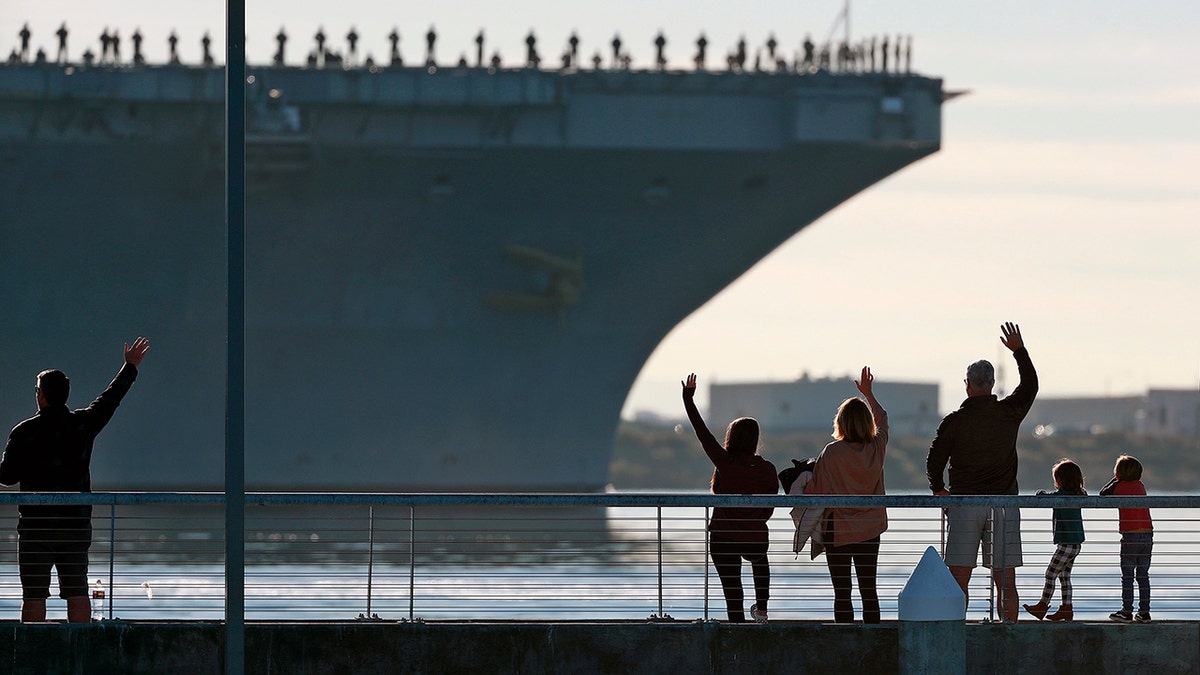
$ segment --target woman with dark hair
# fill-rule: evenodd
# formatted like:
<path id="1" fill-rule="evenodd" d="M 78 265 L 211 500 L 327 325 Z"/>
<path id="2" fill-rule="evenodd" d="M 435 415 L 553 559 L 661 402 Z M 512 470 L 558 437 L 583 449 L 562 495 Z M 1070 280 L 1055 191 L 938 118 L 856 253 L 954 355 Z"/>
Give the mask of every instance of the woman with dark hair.
<path id="1" fill-rule="evenodd" d="M 832 435 L 836 440 L 825 447 L 817 459 L 813 479 L 806 494 L 881 495 L 885 494 L 883 469 L 888 433 L 887 413 L 872 394 L 873 374 L 865 366 L 856 385 L 864 398 L 848 398 L 838 408 Z M 876 581 L 880 534 L 887 529 L 886 511 L 883 507 L 853 508 L 827 508 L 823 530 L 826 556 L 834 591 L 834 615 L 837 623 L 852 623 L 854 618 L 850 569 L 852 562 L 857 575 L 864 623 L 880 623 L 880 610 Z"/>
<path id="2" fill-rule="evenodd" d="M 769 539 L 767 523 L 773 511 L 773 507 L 716 507 L 708 526 L 710 555 L 721 582 L 730 622 L 745 622 L 744 595 L 741 577 L 741 563 L 743 559 L 751 564 L 756 602 L 750 606 L 751 617 L 758 623 L 766 623 L 770 575 L 767 554 Z M 688 417 L 705 452 L 715 466 L 710 489 L 715 494 L 777 494 L 779 485 L 774 465 L 759 455 L 759 426 L 755 418 L 743 417 L 735 420 L 728 426 L 724 446 L 719 442 L 706 426 L 693 400 L 696 387 L 696 375 L 691 373 L 683 384 L 683 401 Z"/>

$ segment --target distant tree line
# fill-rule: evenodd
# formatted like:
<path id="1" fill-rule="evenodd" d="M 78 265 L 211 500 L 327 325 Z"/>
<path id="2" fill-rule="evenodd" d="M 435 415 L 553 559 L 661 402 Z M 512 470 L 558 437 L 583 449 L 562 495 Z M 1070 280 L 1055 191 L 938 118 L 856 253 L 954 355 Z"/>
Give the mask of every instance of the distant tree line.
<path id="1" fill-rule="evenodd" d="M 1145 468 L 1144 482 L 1151 494 L 1169 492 L 1200 492 L 1200 438 L 1153 438 L 1115 432 L 1099 434 L 1057 434 L 1044 438 L 1023 435 L 1018 442 L 1019 466 L 1018 480 L 1022 494 L 1030 494 L 1039 489 L 1053 489 L 1049 476 L 1050 467 L 1060 458 L 1070 458 L 1083 468 L 1087 490 L 1092 495 L 1111 477 L 1115 460 L 1122 452 L 1137 456 Z M 671 426 L 626 421 L 619 427 L 608 481 L 619 490 L 706 490 L 713 467 L 700 448 L 690 427 L 685 423 L 677 430 Z M 893 435 L 889 442 L 885 469 L 886 485 L 890 492 L 927 490 L 925 463 L 931 436 Z M 764 434 L 762 454 L 782 469 L 794 458 L 815 457 L 831 439 L 827 430 Z"/>

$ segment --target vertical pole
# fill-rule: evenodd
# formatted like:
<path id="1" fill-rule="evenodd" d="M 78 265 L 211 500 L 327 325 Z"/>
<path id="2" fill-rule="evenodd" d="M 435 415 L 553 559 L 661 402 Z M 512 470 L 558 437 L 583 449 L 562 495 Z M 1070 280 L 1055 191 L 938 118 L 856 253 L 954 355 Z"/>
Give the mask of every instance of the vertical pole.
<path id="1" fill-rule="evenodd" d="M 244 551 L 245 479 L 244 473 L 245 333 L 245 85 L 246 78 L 245 47 L 245 0 L 226 0 L 226 190 L 227 262 L 227 353 L 225 451 L 225 674 L 242 675 L 245 665 L 245 604 Z"/>
<path id="2" fill-rule="evenodd" d="M 115 503 L 110 506 L 110 542 L 109 565 L 109 577 L 107 597 L 108 607 L 108 619 L 113 619 L 114 572 L 115 554 L 115 511 L 116 505 Z"/>
<path id="3" fill-rule="evenodd" d="M 415 573 L 415 507 L 410 504 L 410 548 L 409 565 L 410 569 L 409 580 L 409 621 L 414 620 Z"/>
<path id="4" fill-rule="evenodd" d="M 705 511 L 704 520 L 702 528 L 702 537 L 704 541 L 704 559 L 701 566 L 704 577 L 704 618 L 706 621 L 709 617 L 709 582 L 708 563 L 710 555 L 709 548 L 709 539 L 707 535 L 707 525 L 709 521 L 709 507 L 705 505 Z"/>
<path id="5" fill-rule="evenodd" d="M 368 555 L 367 578 L 366 619 L 371 619 L 371 613 L 372 589 L 373 573 L 373 559 L 374 537 L 373 533 L 374 517 L 374 506 L 368 507 Z"/>
<path id="6" fill-rule="evenodd" d="M 657 507 L 657 533 L 658 555 L 658 617 L 664 616 L 663 605 L 663 545 L 662 522 L 662 508 L 661 505 Z"/>
<path id="7" fill-rule="evenodd" d="M 943 559 L 945 558 L 946 537 L 947 517 L 947 509 L 943 508 L 940 511 L 940 550 L 939 552 Z"/>
<path id="8" fill-rule="evenodd" d="M 989 621 L 996 621 L 996 607 L 998 602 L 1002 602 L 1002 596 L 998 599 L 995 576 L 997 561 L 1001 558 L 1003 550 L 1003 533 L 998 531 L 997 526 L 1000 522 L 998 507 L 991 507 L 991 528 L 992 566 L 989 570 L 990 579 L 988 580 L 989 594 Z M 1001 585 L 1003 585 L 1003 575 L 1001 575 Z"/>

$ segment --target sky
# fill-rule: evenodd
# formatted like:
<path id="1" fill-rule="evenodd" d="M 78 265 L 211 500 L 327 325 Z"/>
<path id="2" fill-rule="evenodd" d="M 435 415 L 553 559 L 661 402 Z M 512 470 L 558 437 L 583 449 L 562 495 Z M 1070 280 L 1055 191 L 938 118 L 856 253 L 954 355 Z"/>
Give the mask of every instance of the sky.
<path id="1" fill-rule="evenodd" d="M 965 365 L 981 357 L 996 361 L 1015 387 L 1015 365 L 998 341 L 1002 321 L 1019 322 L 1040 376 L 1042 396 L 1130 394 L 1153 388 L 1198 388 L 1200 378 L 1200 86 L 1200 4 L 1193 0 L 956 2 L 864 0 L 850 4 L 850 36 L 913 35 L 913 70 L 970 93 L 944 105 L 942 149 L 845 203 L 799 233 L 675 328 L 647 361 L 626 402 L 624 416 L 643 410 L 677 417 L 679 378 L 694 370 L 702 379 L 697 401 L 706 403 L 706 382 L 787 381 L 802 375 L 843 377 L 868 364 L 879 379 L 939 383 L 943 411 L 960 402 Z M 387 33 L 399 29 L 401 53 L 409 63 L 424 58 L 424 33 L 435 25 L 439 61 L 473 53 L 475 34 L 484 28 L 486 51 L 515 66 L 531 29 L 550 64 L 575 30 L 588 57 L 619 32 L 637 67 L 649 66 L 658 30 L 664 31 L 671 65 L 689 66 L 695 38 L 704 30 L 714 66 L 743 34 L 753 50 L 773 35 L 789 53 L 810 33 L 816 41 L 845 31 L 838 1 L 609 0 L 589 4 L 528 0 L 410 4 L 377 1 L 247 0 L 247 50 L 250 63 L 269 62 L 281 25 L 289 31 L 288 62 L 300 63 L 320 27 L 338 49 L 352 26 L 360 36 L 360 54 L 387 55 Z M 144 34 L 147 59 L 162 62 L 170 29 L 178 30 L 182 60 L 198 61 L 201 35 L 210 30 L 216 55 L 223 49 L 224 3 L 219 0 L 111 0 L 105 3 L 52 0 L 5 0 L 0 6 L 0 48 L 5 54 L 18 44 L 17 32 L 28 21 L 35 47 L 55 51 L 53 32 L 66 20 L 75 59 L 108 26 L 120 29 L 126 57 L 135 27 Z"/>

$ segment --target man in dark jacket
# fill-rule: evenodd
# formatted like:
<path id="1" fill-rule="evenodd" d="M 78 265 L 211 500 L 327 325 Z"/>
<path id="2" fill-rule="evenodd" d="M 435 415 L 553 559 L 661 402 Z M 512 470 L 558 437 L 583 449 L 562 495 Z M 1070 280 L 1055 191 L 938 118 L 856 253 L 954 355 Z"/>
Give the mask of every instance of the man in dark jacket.
<path id="1" fill-rule="evenodd" d="M 69 378 L 60 370 L 47 370 L 38 374 L 36 388 L 37 414 L 17 425 L 11 432 L 0 463 L 0 484 L 9 485 L 20 484 L 21 491 L 54 492 L 90 492 L 90 462 L 95 438 L 108 422 L 137 377 L 138 367 L 150 347 L 147 339 L 139 336 L 132 345 L 125 344 L 125 363 L 111 384 L 86 408 L 73 411 L 66 406 L 70 387 Z M 51 570 L 57 568 L 60 596 L 67 601 L 67 620 L 73 623 L 89 623 L 91 615 L 87 581 L 88 550 L 91 542 L 91 505 L 20 505 L 18 527 L 18 560 L 23 593 L 21 622 L 45 622 Z"/>
<path id="2" fill-rule="evenodd" d="M 945 417 L 929 450 L 927 468 L 930 489 L 936 495 L 1014 495 L 1018 493 L 1016 441 L 1020 424 L 1032 406 L 1038 390 L 1037 375 L 1023 341 L 1019 327 L 1010 322 L 1002 325 L 1002 343 L 1011 350 L 1018 365 L 1020 383 L 1010 396 L 1000 399 L 993 393 L 994 369 L 988 361 L 979 361 L 969 365 L 965 381 L 967 397 L 959 408 Z M 1019 601 L 1015 583 L 1015 568 L 1022 565 L 1019 510 L 1014 508 L 969 507 L 947 509 L 948 529 L 944 560 L 966 596 L 981 543 L 983 547 L 983 565 L 990 568 L 1001 602 L 1003 620 L 1016 622 L 1019 610 Z M 946 487 L 943 477 L 947 462 L 949 466 L 950 489 Z"/>

